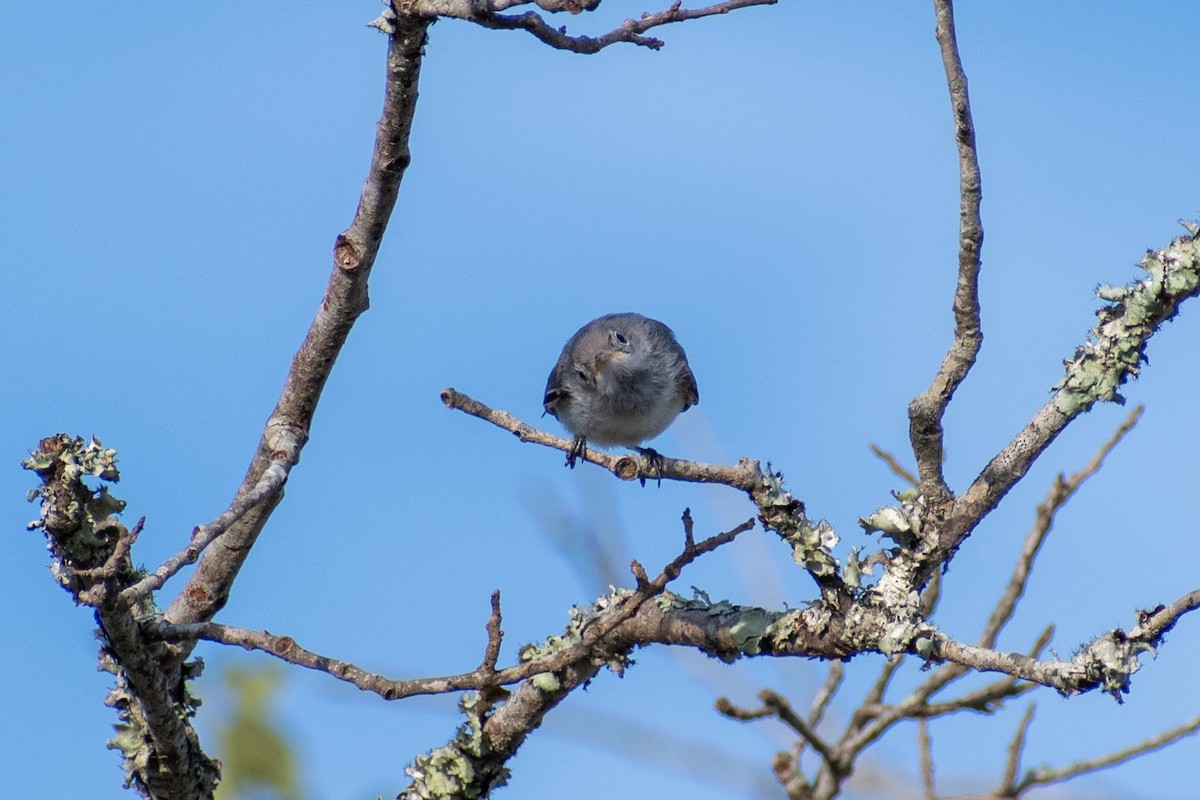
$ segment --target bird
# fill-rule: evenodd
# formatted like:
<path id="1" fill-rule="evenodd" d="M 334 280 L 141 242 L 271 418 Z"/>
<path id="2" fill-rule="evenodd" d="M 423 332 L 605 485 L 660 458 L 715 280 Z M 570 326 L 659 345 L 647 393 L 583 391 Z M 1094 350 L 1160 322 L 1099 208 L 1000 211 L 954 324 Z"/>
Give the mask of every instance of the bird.
<path id="1" fill-rule="evenodd" d="M 636 450 L 649 460 L 661 477 L 662 457 L 655 451 L 640 444 L 661 434 L 679 414 L 700 401 L 697 383 L 684 351 L 670 328 L 663 323 L 636 313 L 615 313 L 602 316 L 584 325 L 567 341 L 548 378 L 544 398 L 544 411 L 555 417 L 574 436 L 565 464 L 573 469 L 577 459 L 586 456 L 588 442 L 604 447 L 622 445 Z"/>

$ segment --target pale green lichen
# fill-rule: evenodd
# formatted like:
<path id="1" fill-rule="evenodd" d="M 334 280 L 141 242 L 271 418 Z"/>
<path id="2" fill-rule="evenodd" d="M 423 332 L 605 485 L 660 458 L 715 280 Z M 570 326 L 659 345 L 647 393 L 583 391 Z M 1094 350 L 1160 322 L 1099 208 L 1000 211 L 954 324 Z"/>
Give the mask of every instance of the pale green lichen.
<path id="1" fill-rule="evenodd" d="M 1082 668 L 1088 681 L 1100 683 L 1102 689 L 1121 703 L 1123 694 L 1128 692 L 1131 676 L 1140 669 L 1139 655 L 1147 652 L 1155 654 L 1153 646 L 1145 642 L 1130 640 L 1122 631 L 1114 630 L 1093 642 L 1073 657 L 1073 662 Z"/>
<path id="2" fill-rule="evenodd" d="M 112 495 L 106 483 L 119 481 L 116 450 L 104 447 L 94 436 L 90 441 L 60 433 L 42 440 L 21 465 L 39 475 L 41 486 L 27 492 L 28 501 L 40 503 L 40 516 L 26 525 L 30 529 L 42 529 L 46 534 L 55 557 L 54 574 L 59 583 L 70 589 L 69 568 L 89 568 L 102 563 L 115 545 L 118 528 L 110 517 L 125 509 L 125 502 Z M 87 482 L 98 483 L 94 488 Z"/>
<path id="3" fill-rule="evenodd" d="M 1200 253 L 1193 235 L 1181 237 L 1162 250 L 1147 252 L 1139 264 L 1148 277 L 1124 287 L 1100 286 L 1096 295 L 1111 304 L 1097 311 L 1099 320 L 1088 339 L 1065 364 L 1067 373 L 1055 386 L 1054 405 L 1063 414 L 1073 416 L 1087 410 L 1097 401 L 1124 402 L 1117 389 L 1129 378 L 1136 378 L 1145 359 L 1145 346 L 1155 329 L 1176 314 L 1181 301 L 1200 292 Z M 1189 232 L 1196 227 L 1188 224 Z"/>
<path id="4" fill-rule="evenodd" d="M 146 719 L 143 705 L 131 687 L 126 673 L 118 664 L 111 651 L 107 647 L 101 650 L 99 669 L 115 676 L 114 684 L 105 697 L 104 703 L 116 712 L 119 722 L 113 725 L 115 735 L 107 743 L 107 747 L 121 752 L 125 788 L 134 787 L 145 796 L 152 795 L 148 788 L 152 774 L 160 768 L 154 746 L 154 736 Z M 181 671 L 183 697 L 175 703 L 175 710 L 181 719 L 190 720 L 202 702 L 188 690 L 189 682 L 199 677 L 203 670 L 204 662 L 198 658 L 183 664 Z M 220 770 L 219 764 L 202 755 L 198 759 L 197 767 L 202 771 L 199 783 L 211 792 L 219 778 Z"/>
<path id="5" fill-rule="evenodd" d="M 476 766 L 492 754 L 484 729 L 484 722 L 493 705 L 480 699 L 476 693 L 466 693 L 460 702 L 460 709 L 467 717 L 457 730 L 455 737 L 451 742 L 428 753 L 417 756 L 405 772 L 413 782 L 398 795 L 398 800 L 431 800 L 438 798 L 449 800 L 473 800 L 484 797 L 507 782 L 509 771 L 504 767 L 489 775 L 482 775 Z"/>
<path id="6" fill-rule="evenodd" d="M 920 537 L 923 527 L 922 519 L 925 512 L 925 504 L 923 498 L 910 492 L 892 494 L 900 501 L 900 505 L 895 507 L 882 507 L 867 517 L 859 519 L 859 524 L 868 532 L 878 532 L 894 541 L 905 549 L 914 549 L 920 544 Z"/>
<path id="7" fill-rule="evenodd" d="M 540 645 L 529 643 L 522 646 L 518 652 L 518 658 L 523 663 L 547 658 L 581 643 L 585 627 L 595 614 L 609 608 L 618 601 L 632 594 L 631 590 L 610 585 L 608 594 L 601 596 L 592 604 L 582 608 L 573 606 L 569 613 L 569 622 L 561 636 L 551 635 Z M 530 680 L 533 686 L 541 691 L 552 692 L 562 688 L 559 679 L 551 672 L 535 674 Z M 623 675 L 624 669 L 634 662 L 625 654 L 611 654 L 606 661 L 606 666 L 617 675 Z"/>
<path id="8" fill-rule="evenodd" d="M 773 620 L 773 616 L 764 610 L 757 608 L 750 608 L 742 611 L 737 620 L 730 628 L 729 633 L 735 644 L 741 652 L 752 655 L 760 653 L 760 643 Z"/>
<path id="9" fill-rule="evenodd" d="M 792 548 L 793 560 L 816 577 L 825 577 L 837 574 L 838 564 L 830 549 L 837 544 L 838 538 L 831 525 L 827 521 L 811 522 L 805 515 L 802 503 L 783 488 L 782 473 L 773 472 L 768 465 L 768 470 L 762 474 L 762 484 L 755 497 L 762 518 L 766 526 L 780 535 Z"/>
<path id="10" fill-rule="evenodd" d="M 377 18 L 368 23 L 368 26 L 376 29 L 387 35 L 395 33 L 396 29 L 395 24 L 396 18 L 396 14 L 392 7 L 390 2 L 384 2 L 385 8 Z"/>

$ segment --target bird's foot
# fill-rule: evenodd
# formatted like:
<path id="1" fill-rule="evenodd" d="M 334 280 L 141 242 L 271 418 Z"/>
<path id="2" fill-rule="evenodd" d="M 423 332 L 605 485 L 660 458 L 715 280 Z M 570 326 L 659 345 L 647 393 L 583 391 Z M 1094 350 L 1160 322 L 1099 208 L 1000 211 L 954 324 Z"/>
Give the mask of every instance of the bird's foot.
<path id="1" fill-rule="evenodd" d="M 565 466 L 573 469 L 577 459 L 582 458 L 586 459 L 587 448 L 586 445 L 586 438 L 583 436 L 575 436 L 572 441 L 572 445 L 567 452 Z"/>
<path id="2" fill-rule="evenodd" d="M 636 447 L 637 452 L 645 459 L 646 464 L 645 471 L 656 479 L 657 485 L 661 487 L 661 481 L 664 465 L 664 457 L 654 449 L 648 448 Z M 639 478 L 641 486 L 645 486 L 646 481 L 645 477 Z"/>

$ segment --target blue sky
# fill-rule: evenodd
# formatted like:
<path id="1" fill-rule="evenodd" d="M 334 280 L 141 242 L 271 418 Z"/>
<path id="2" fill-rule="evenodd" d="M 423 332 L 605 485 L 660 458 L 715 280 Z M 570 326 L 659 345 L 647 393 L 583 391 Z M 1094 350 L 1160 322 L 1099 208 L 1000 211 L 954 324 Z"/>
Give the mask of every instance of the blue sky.
<path id="1" fill-rule="evenodd" d="M 525 35 L 442 21 L 431 29 L 407 177 L 371 282 L 372 307 L 356 326 L 321 401 L 308 448 L 219 621 L 291 635 L 305 646 L 399 678 L 468 671 L 480 660 L 490 591 L 502 590 L 506 652 L 561 630 L 570 605 L 590 601 L 600 589 L 552 534 L 568 518 L 610 537 L 619 570 L 633 557 L 654 570 L 677 553 L 682 508 L 691 506 L 699 534 L 730 528 L 753 512 L 737 494 L 710 487 L 624 485 L 442 406 L 437 393 L 447 385 L 538 424 L 544 379 L 567 336 L 599 313 L 635 310 L 668 322 L 687 350 L 703 399 L 655 443 L 666 454 L 714 462 L 754 456 L 783 470 L 791 490 L 851 544 L 872 544 L 854 522 L 887 502 L 897 482 L 867 449 L 872 441 L 905 457 L 908 400 L 929 382 L 949 342 L 957 234 L 957 166 L 931 9 L 922 3 L 785 4 L 662 29 L 661 53 L 625 45 L 588 58 L 553 51 Z M 352 4 L 117 5 L 83 14 L 12 6 L 0 10 L 0 186 L 7 291 L 0 293 L 8 382 L 0 428 L 2 634 L 11 647 L 0 669 L 5 784 L 16 797 L 122 797 L 118 756 L 102 747 L 114 718 L 102 704 L 109 677 L 96 672 L 92 617 L 52 584 L 23 494 L 33 482 L 16 464 L 38 438 L 60 431 L 96 436 L 119 451 L 128 518 L 148 517 L 135 557 L 151 567 L 182 547 L 191 528 L 221 512 L 238 484 L 327 279 L 334 236 L 349 223 L 366 170 L 381 98 L 384 37 L 366 26 L 380 6 Z M 961 489 L 1041 404 L 1093 321 L 1095 285 L 1133 280 L 1140 255 L 1181 233 L 1174 220 L 1198 217 L 1194 40 L 1185 3 L 1060 5 L 963 3 L 956 16 L 978 132 L 984 191 L 983 355 L 947 414 L 948 479 Z M 1193 524 L 1200 310 L 1189 306 L 1150 344 L 1150 366 L 1125 395 L 1148 408 L 1142 422 L 1059 519 L 1022 608 L 1000 647 L 1021 650 L 1051 621 L 1059 654 L 1195 587 Z M 692 652 L 642 651 L 624 679 L 606 674 L 568 700 L 518 754 L 507 799 L 558 796 L 568 769 L 571 796 L 747 797 L 749 779 L 770 786 L 770 756 L 790 743 L 776 723 L 734 724 L 711 711 L 717 694 L 747 705 L 764 685 L 806 704 L 824 669 L 801 660 L 720 666 Z M 445 742 L 457 723 L 453 697 L 386 704 L 318 674 L 290 671 L 279 722 L 293 734 L 314 799 L 393 795 L 413 754 Z M 1040 693 L 1026 763 L 1062 764 L 1128 744 L 1193 716 L 1198 623 L 1187 617 L 1135 679 L 1127 702 Z M 1109 404 L 1075 423 L 965 546 L 950 571 L 938 623 L 961 640 L 977 636 L 1053 475 L 1080 467 L 1127 413 Z M 688 569 L 675 587 L 777 608 L 809 599 L 814 589 L 774 538 L 758 530 Z M 997 717 L 947 720 L 931 727 L 944 792 L 993 786 L 1024 701 Z M 1176 800 L 1192 796 L 1197 742 L 1075 784 L 1083 795 Z M 266 659 L 206 645 L 200 729 L 207 739 L 223 715 L 220 667 Z M 915 776 L 913 730 L 902 727 L 875 750 L 862 769 Z M 651 7 L 625 5 L 563 21 L 574 32 L 595 32 Z M 876 674 L 879 658 L 853 662 L 845 702 Z"/>

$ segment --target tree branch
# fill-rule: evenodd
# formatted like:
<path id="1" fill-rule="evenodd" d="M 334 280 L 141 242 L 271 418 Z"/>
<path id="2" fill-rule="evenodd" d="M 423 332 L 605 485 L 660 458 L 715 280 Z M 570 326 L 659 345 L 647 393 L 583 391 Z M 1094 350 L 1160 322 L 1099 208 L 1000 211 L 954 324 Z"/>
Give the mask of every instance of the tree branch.
<path id="1" fill-rule="evenodd" d="M 921 492 L 935 508 L 950 501 L 952 495 L 943 477 L 944 445 L 943 417 L 950 399 L 974 363 L 983 342 L 978 293 L 978 283 L 984 234 L 980 216 L 981 180 L 966 77 L 959 55 L 951 0 L 934 0 L 936 31 L 953 108 L 960 177 L 960 220 L 958 277 L 953 306 L 955 322 L 954 340 L 929 388 L 909 403 L 910 439 L 917 462 Z"/>
<path id="2" fill-rule="evenodd" d="M 1099 470 L 1107 456 L 1136 424 L 1145 409 L 1140 404 L 1126 418 L 1107 442 L 1103 444 L 1084 467 L 1065 480 L 1060 472 L 1044 501 L 1037 507 L 1034 527 L 1027 534 L 1019 558 L 1005 590 L 989 618 L 978 643 L 982 647 L 994 647 L 997 636 L 1011 618 L 1022 595 L 1032 571 L 1033 563 L 1052 526 L 1057 513 L 1074 495 L 1085 481 Z"/>
<path id="3" fill-rule="evenodd" d="M 812 522 L 807 518 L 803 504 L 783 488 L 782 473 L 763 472 L 757 461 L 742 458 L 736 466 L 712 465 L 663 457 L 652 466 L 646 459 L 634 454 L 612 455 L 588 448 L 581 458 L 606 469 L 623 480 L 646 479 L 672 479 L 691 482 L 720 483 L 745 492 L 757 508 L 764 525 L 778 534 L 792 547 L 793 559 L 807 570 L 821 589 L 822 599 L 835 609 L 848 609 L 852 594 L 841 575 L 831 549 L 838 539 L 831 526 L 825 521 Z M 523 442 L 531 442 L 570 453 L 573 442 L 542 431 L 523 422 L 508 412 L 493 409 L 452 388 L 446 388 L 440 395 L 447 408 L 462 411 L 510 432 Z"/>
<path id="4" fill-rule="evenodd" d="M 278 403 L 268 419 L 257 450 L 233 505 L 251 494 L 274 464 L 286 471 L 298 461 L 326 381 L 355 320 L 369 307 L 367 281 L 398 194 L 399 185 L 410 160 L 408 142 L 417 96 L 417 86 L 429 19 L 399 17 L 388 44 L 385 98 L 371 164 L 351 226 L 337 238 L 334 248 L 334 266 L 315 319 L 304 341 L 294 357 Z M 233 582 L 263 526 L 282 497 L 282 479 L 273 494 L 259 500 L 208 545 L 191 577 L 164 613 L 167 621 L 189 623 L 209 621 L 227 600 Z"/>
<path id="5" fill-rule="evenodd" d="M 1044 786 L 1063 781 L 1087 773 L 1115 766 L 1128 761 L 1140 755 L 1160 749 L 1182 738 L 1193 734 L 1200 730 L 1200 715 L 1187 722 L 1149 738 L 1141 742 L 1100 757 L 1079 762 L 1060 768 L 1039 767 L 1027 771 L 1013 787 L 1015 794 L 1019 794 L 1034 786 Z"/>
<path id="6" fill-rule="evenodd" d="M 208 546 L 258 505 L 275 497 L 282 489 L 292 468 L 298 459 L 299 447 L 294 440 L 278 450 L 279 460 L 271 464 L 261 476 L 256 484 L 247 490 L 245 486 L 241 487 L 228 509 L 214 520 L 193 530 L 190 542 L 183 550 L 173 556 L 140 581 L 124 590 L 123 595 L 127 603 L 136 603 L 161 587 L 182 568 L 195 562 Z"/>
<path id="7" fill-rule="evenodd" d="M 524 30 L 554 48 L 582 54 L 594 54 L 615 43 L 629 43 L 657 50 L 664 45 L 664 41 L 644 35 L 646 31 L 663 25 L 727 13 L 745 7 L 775 4 L 779 0 L 730 0 L 695 9 L 681 8 L 681 0 L 677 0 L 668 8 L 660 11 L 643 13 L 639 19 L 627 19 L 613 30 L 596 37 L 568 35 L 565 27 L 553 27 L 539 13 L 532 11 L 512 15 L 497 13 L 504 9 L 529 2 L 462 0 L 416 0 L 412 3 L 423 15 L 449 17 L 465 20 L 491 29 L 510 30 Z M 537 4 L 546 10 L 578 12 L 599 6 L 599 0 L 572 0 L 554 3 L 538 0 Z"/>
<path id="8" fill-rule="evenodd" d="M 1022 716 L 1017 728 L 1007 750 L 1004 770 L 996 794 L 1001 797 L 1016 796 L 1015 783 L 1025 745 L 1028 730 L 1032 722 L 1035 708 L 1035 704 L 1030 702 Z"/>
<path id="9" fill-rule="evenodd" d="M 1096 312 L 1099 320 L 1087 340 L 1065 364 L 1065 375 L 1056 386 L 1053 396 L 997 455 L 984 468 L 968 489 L 956 500 L 945 522 L 937 528 L 938 542 L 925 566 L 926 571 L 945 563 L 978 523 L 992 510 L 1071 421 L 1101 401 L 1124 402 L 1117 390 L 1126 380 L 1139 374 L 1149 340 L 1164 322 L 1176 316 L 1183 302 L 1200 292 L 1200 249 L 1192 235 L 1180 236 L 1163 249 L 1147 251 L 1139 264 L 1148 276 L 1126 287 L 1101 286 L 1096 294 L 1110 303 Z"/>
<path id="10" fill-rule="evenodd" d="M 1138 611 L 1138 623 L 1129 633 L 1116 629 L 1084 645 L 1069 662 L 1057 661 L 1040 661 L 1031 657 L 958 643 L 938 631 L 930 634 L 928 657 L 932 660 L 946 661 L 978 671 L 1000 672 L 1054 688 L 1066 696 L 1101 688 L 1120 702 L 1122 692 L 1127 692 L 1130 678 L 1140 667 L 1137 658 L 1143 652 L 1153 652 L 1161 643 L 1162 638 L 1175 624 L 1182 615 L 1200 607 L 1200 590 L 1194 590 L 1165 606 L 1161 605 L 1150 611 Z"/>
<path id="11" fill-rule="evenodd" d="M 567 645 L 543 654 L 534 654 L 518 665 L 496 671 L 495 658 L 499 645 L 499 596 L 493 593 L 492 611 L 488 624 L 489 640 L 482 663 L 473 671 L 451 676 L 398 680 L 371 673 L 349 662 L 321 655 L 298 645 L 292 637 L 213 623 L 174 623 L 153 620 L 145 625 L 148 634 L 167 641 L 180 642 L 203 640 L 264 652 L 288 663 L 322 672 L 388 700 L 511 684 L 541 674 L 554 673 L 582 660 L 590 660 L 603 639 L 636 614 L 648 600 L 662 593 L 669 582 L 678 576 L 683 567 L 753 527 L 751 520 L 731 530 L 686 547 L 655 579 L 640 586 L 636 591 L 620 590 L 599 602 L 594 612 L 573 622 L 567 636 L 558 638 Z"/>
<path id="12" fill-rule="evenodd" d="M 919 757 L 919 768 L 923 793 L 925 800 L 937 800 L 932 752 L 932 743 L 928 728 L 928 721 L 924 718 L 918 719 L 917 738 Z"/>

